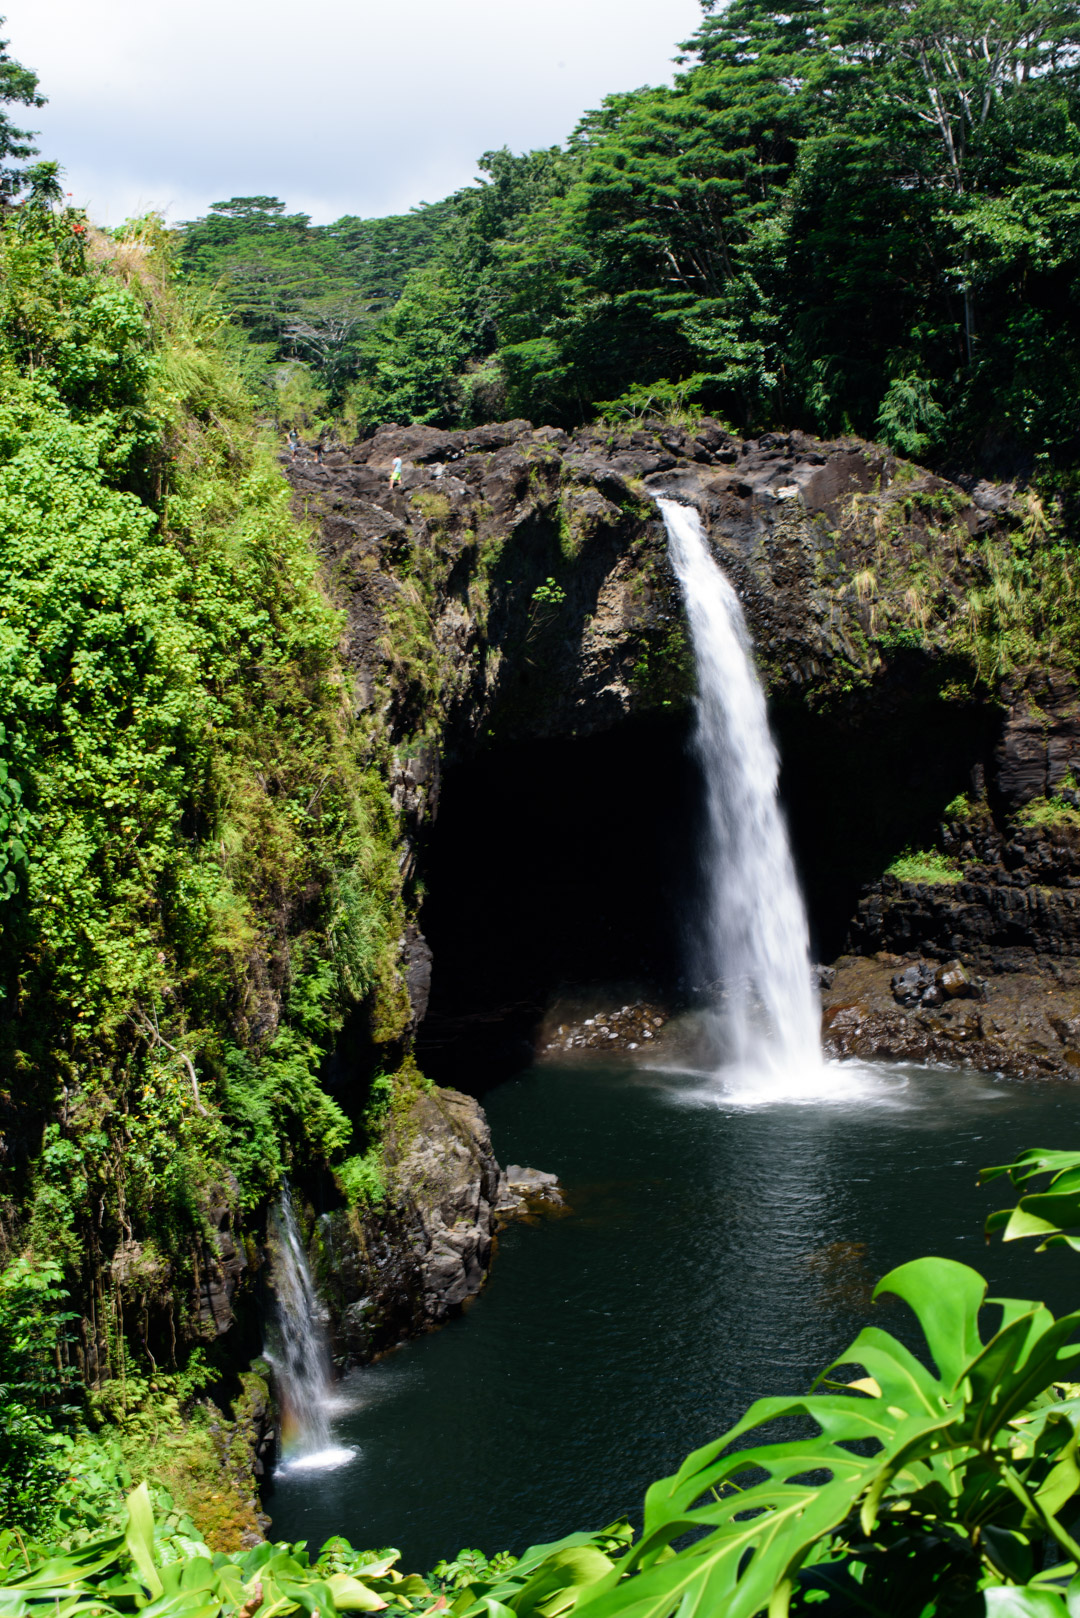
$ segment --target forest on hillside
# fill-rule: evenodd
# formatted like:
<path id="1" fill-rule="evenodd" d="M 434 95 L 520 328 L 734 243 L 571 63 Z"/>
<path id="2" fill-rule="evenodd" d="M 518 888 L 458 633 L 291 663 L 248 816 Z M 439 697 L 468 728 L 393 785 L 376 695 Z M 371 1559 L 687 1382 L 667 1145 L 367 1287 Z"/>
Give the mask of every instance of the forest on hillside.
<path id="1" fill-rule="evenodd" d="M 905 455 L 1008 475 L 1071 468 L 1079 448 L 1073 403 L 1080 377 L 1076 307 L 1080 162 L 1078 7 L 1066 0 L 1011 0 L 1007 3 L 796 4 L 784 11 L 750 0 L 708 9 L 673 85 L 612 96 L 582 119 L 563 146 L 516 155 L 505 149 L 481 157 L 479 182 L 407 216 L 315 227 L 272 197 L 232 198 L 182 230 L 182 273 L 217 286 L 254 347 L 251 364 L 311 418 L 328 409 L 362 432 L 385 420 L 467 425 L 516 415 L 567 426 L 601 415 L 615 422 L 678 409 L 708 409 L 745 432 L 780 425 L 878 438 Z"/>

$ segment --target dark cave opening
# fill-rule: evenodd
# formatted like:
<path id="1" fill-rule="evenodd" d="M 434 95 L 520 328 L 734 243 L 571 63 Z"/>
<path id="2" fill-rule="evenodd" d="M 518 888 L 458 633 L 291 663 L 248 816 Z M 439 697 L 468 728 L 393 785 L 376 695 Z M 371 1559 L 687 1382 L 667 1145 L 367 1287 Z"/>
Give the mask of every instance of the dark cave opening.
<path id="1" fill-rule="evenodd" d="M 531 1052 L 530 1035 L 547 1002 L 562 990 L 619 984 L 669 996 L 677 993 L 682 952 L 680 930 L 689 900 L 700 791 L 685 716 L 630 721 L 614 730 L 590 737 L 512 744 L 449 768 L 441 788 L 439 813 L 426 851 L 421 925 L 433 952 L 431 1000 L 419 1037 L 419 1063 L 432 1078 L 476 1093 L 522 1065 Z"/>
<path id="2" fill-rule="evenodd" d="M 691 748 L 691 718 L 682 715 L 633 720 L 600 735 L 498 746 L 447 770 L 424 864 L 425 898 L 420 920 L 434 959 L 430 1003 L 418 1040 L 419 1064 L 436 1081 L 479 1093 L 529 1062 L 536 1023 L 556 994 L 637 991 L 675 1001 L 684 991 L 685 926 L 697 884 L 703 784 Z M 1001 720 L 996 709 L 919 693 L 911 677 L 855 716 L 817 716 L 802 708 L 779 708 L 772 717 L 783 763 L 781 789 L 809 911 L 813 956 L 828 961 L 840 952 L 861 891 L 903 847 L 932 845 L 945 805 L 988 767 Z"/>

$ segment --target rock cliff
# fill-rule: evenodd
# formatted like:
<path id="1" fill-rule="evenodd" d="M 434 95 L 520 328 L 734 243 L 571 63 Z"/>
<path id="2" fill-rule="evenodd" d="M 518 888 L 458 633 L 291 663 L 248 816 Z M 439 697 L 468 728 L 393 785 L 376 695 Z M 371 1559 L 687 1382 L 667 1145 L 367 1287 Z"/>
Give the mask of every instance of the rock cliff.
<path id="1" fill-rule="evenodd" d="M 388 1179 L 386 1203 L 376 1211 L 342 1210 L 322 1215 L 315 1228 L 316 1271 L 323 1294 L 331 1303 L 335 1359 L 341 1367 L 362 1362 L 402 1339 L 441 1322 L 481 1287 L 490 1259 L 498 1209 L 507 1182 L 494 1157 L 484 1112 L 475 1100 L 442 1088 L 421 1093 L 403 1116 L 394 1119 L 384 1144 Z"/>
<path id="2" fill-rule="evenodd" d="M 430 964 L 417 926 L 416 863 L 448 767 L 510 747 L 618 734 L 632 721 L 676 722 L 688 708 L 694 677 L 680 601 L 654 499 L 661 492 L 698 506 L 718 557 L 741 595 L 781 735 L 795 839 L 822 930 L 840 945 L 862 883 L 875 879 L 907 837 L 926 834 L 976 765 L 990 766 L 1004 699 L 981 674 L 969 608 L 993 573 L 993 548 L 1018 520 L 1015 494 L 981 484 L 962 489 L 858 440 L 821 441 L 796 433 L 743 441 L 708 420 L 695 429 L 561 432 L 516 421 L 467 431 L 388 426 L 358 444 L 301 450 L 287 462 L 298 512 L 314 523 L 328 587 L 345 616 L 344 644 L 371 761 L 391 779 L 402 847 L 402 873 L 415 922 L 401 945 L 417 1022 L 427 998 Z M 1018 732 L 1009 754 L 1018 761 L 1038 744 Z M 899 753 L 907 790 L 895 793 Z"/>

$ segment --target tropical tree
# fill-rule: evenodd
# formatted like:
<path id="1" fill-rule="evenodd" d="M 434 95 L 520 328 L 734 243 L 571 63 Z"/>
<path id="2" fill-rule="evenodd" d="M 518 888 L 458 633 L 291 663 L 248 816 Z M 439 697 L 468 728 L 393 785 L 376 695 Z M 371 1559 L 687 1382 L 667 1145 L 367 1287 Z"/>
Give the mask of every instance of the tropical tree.
<path id="1" fill-rule="evenodd" d="M 43 107 L 46 99 L 38 90 L 39 76 L 11 58 L 7 51 L 7 40 L 0 42 L 0 205 L 9 205 L 23 188 L 25 171 L 12 165 L 9 160 L 21 161 L 36 154 L 32 133 L 15 126 L 7 109 L 14 104 L 31 107 Z M 7 20 L 0 16 L 0 27 Z"/>

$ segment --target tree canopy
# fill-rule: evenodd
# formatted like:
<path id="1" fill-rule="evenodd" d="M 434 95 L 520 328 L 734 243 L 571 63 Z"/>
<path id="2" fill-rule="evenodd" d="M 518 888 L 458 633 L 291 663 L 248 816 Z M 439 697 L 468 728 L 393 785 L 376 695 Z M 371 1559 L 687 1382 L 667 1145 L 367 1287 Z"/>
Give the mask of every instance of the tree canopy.
<path id="1" fill-rule="evenodd" d="M 1071 468 L 1079 450 L 1072 405 L 1080 375 L 1075 309 L 1080 6 L 1072 0 L 803 1 L 783 9 L 758 0 L 707 8 L 674 85 L 614 95 L 584 117 L 563 148 L 484 155 L 477 184 L 406 216 L 314 227 L 273 198 L 235 198 L 186 228 L 181 256 L 190 277 L 217 279 L 241 323 L 265 352 L 304 361 L 361 429 L 390 418 L 454 425 L 513 413 L 569 425 L 602 413 L 633 416 L 643 398 L 693 400 L 747 429 L 786 424 L 882 437 L 904 454 L 1001 471 Z"/>

